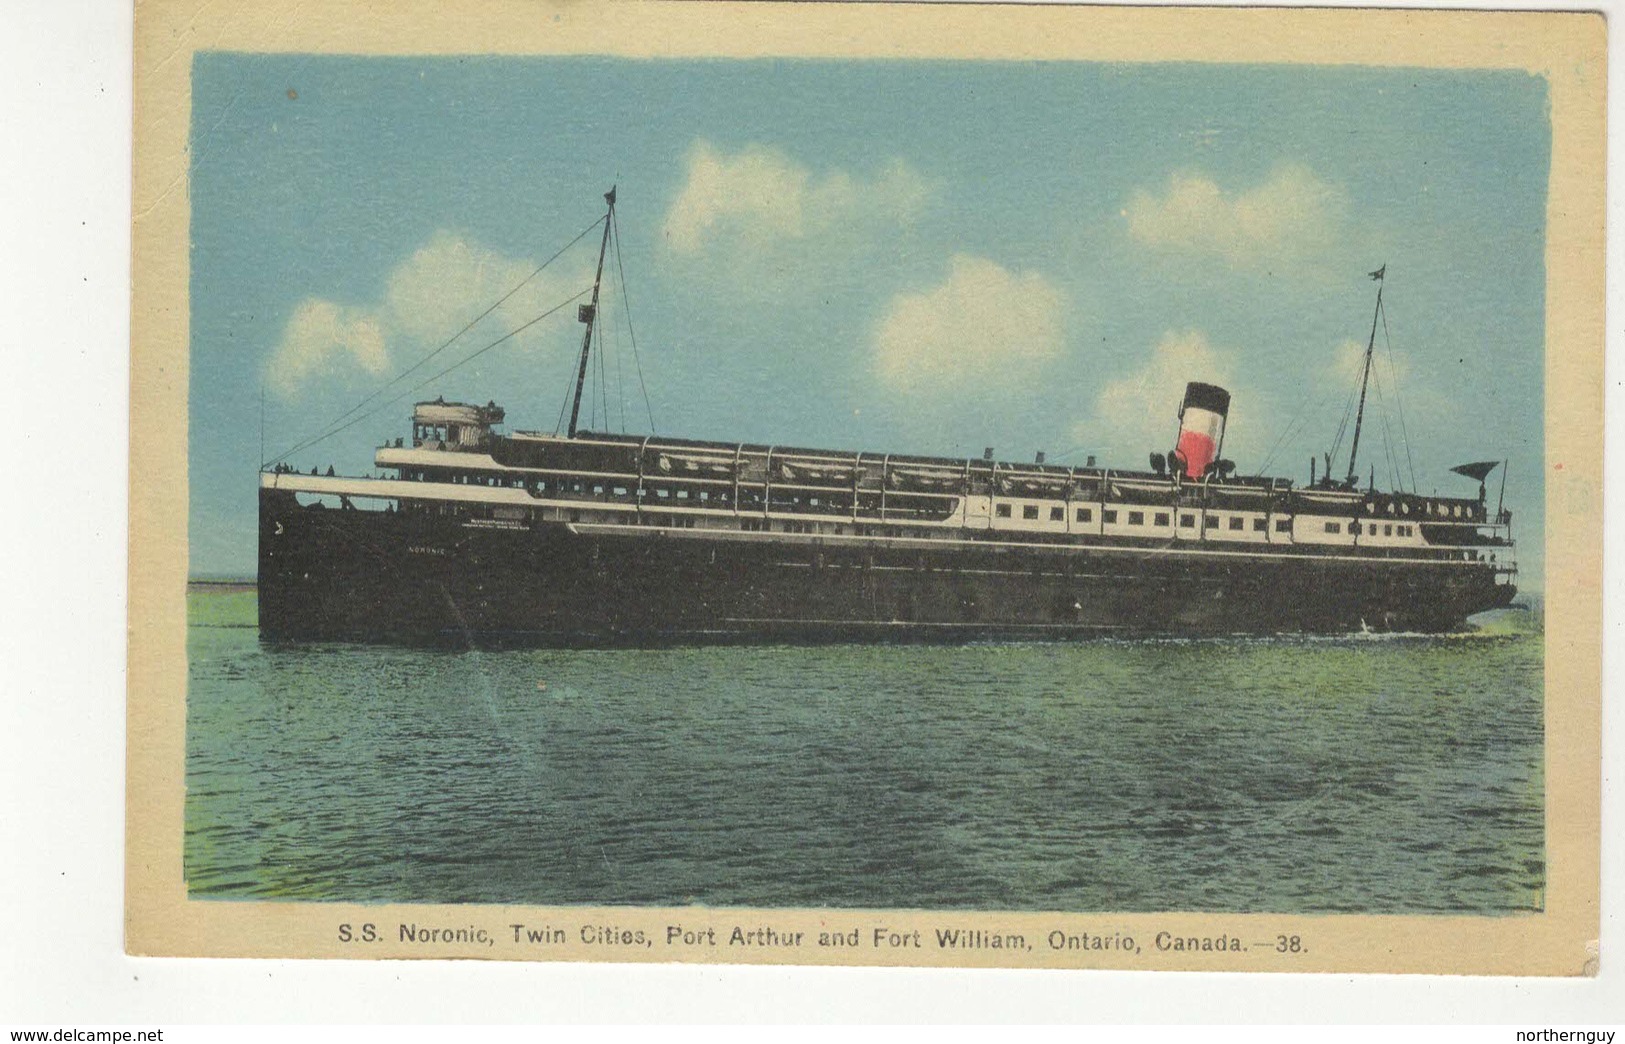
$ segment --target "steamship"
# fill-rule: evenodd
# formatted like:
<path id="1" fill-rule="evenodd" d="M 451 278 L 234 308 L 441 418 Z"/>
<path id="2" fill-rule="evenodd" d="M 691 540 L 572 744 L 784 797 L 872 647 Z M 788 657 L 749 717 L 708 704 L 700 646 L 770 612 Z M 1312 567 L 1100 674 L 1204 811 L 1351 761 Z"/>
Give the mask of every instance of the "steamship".
<path id="1" fill-rule="evenodd" d="M 1146 470 L 1007 461 L 832 450 L 586 431 L 578 425 L 616 204 L 611 190 L 590 302 L 577 308 L 584 329 L 568 427 L 556 432 L 503 431 L 503 407 L 434 400 L 415 403 L 410 434 L 375 450 L 381 477 L 302 473 L 282 462 L 262 467 L 259 484 L 258 593 L 263 639 L 565 646 L 740 641 L 949 641 L 1106 635 L 1203 635 L 1458 630 L 1471 615 L 1510 604 L 1516 589 L 1510 511 L 1489 505 L 1485 483 L 1496 461 L 1451 469 L 1478 484 L 1477 496 L 1437 496 L 1360 484 L 1355 471 L 1377 327 L 1374 315 L 1346 475 L 1334 479 L 1330 462 L 1304 486 L 1284 478 L 1243 476 L 1221 455 L 1231 396 L 1222 388 L 1194 381 L 1185 388 L 1172 451 L 1152 454 Z"/>

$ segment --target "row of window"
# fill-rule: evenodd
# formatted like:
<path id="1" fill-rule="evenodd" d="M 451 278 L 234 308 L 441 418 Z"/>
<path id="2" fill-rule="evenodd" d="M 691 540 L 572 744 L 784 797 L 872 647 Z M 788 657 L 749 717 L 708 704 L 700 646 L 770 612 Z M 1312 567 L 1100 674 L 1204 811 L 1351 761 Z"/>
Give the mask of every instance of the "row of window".
<path id="1" fill-rule="evenodd" d="M 524 488 L 538 495 L 550 494 L 637 499 L 641 501 L 656 500 L 690 501 L 732 507 L 735 502 L 730 491 L 690 490 L 686 488 L 648 487 L 636 491 L 624 486 L 609 486 L 577 480 L 537 480 L 527 483 L 520 478 L 506 479 L 455 472 L 446 480 L 453 484 Z M 842 514 L 852 511 L 851 498 L 775 494 L 771 507 L 780 510 L 813 509 Z M 889 507 L 887 513 L 901 517 L 938 518 L 947 516 L 941 505 L 931 504 L 923 508 L 908 506 L 915 502 L 904 498 L 902 507 Z M 764 501 L 759 490 L 746 489 L 741 492 L 738 503 L 744 509 L 759 509 Z M 403 480 L 426 481 L 425 472 L 402 471 Z M 1052 517 L 1059 519 L 1061 508 L 1052 510 Z M 1036 508 L 1031 508 L 1029 517 L 1036 518 Z M 864 510 L 871 510 L 873 505 L 865 504 Z"/>
<path id="2" fill-rule="evenodd" d="M 1347 532 L 1354 535 L 1362 534 L 1390 536 L 1411 537 L 1413 526 L 1354 522 L 1347 523 Z M 1227 519 L 1209 512 L 1205 519 L 1205 530 L 1219 530 L 1224 527 L 1233 532 L 1245 531 L 1247 520 L 1240 516 L 1231 516 Z M 1127 525 L 1137 526 L 1146 524 L 1146 511 L 1127 511 Z M 1178 525 L 1182 528 L 1196 528 L 1197 513 L 1180 513 Z M 1075 508 L 1075 522 L 1085 524 L 1092 522 L 1092 508 Z M 1106 508 L 1102 513 L 1102 522 L 1107 525 L 1119 524 L 1120 511 Z M 1273 530 L 1278 533 L 1290 533 L 1292 526 L 1290 518 L 1276 518 Z M 1039 519 L 1039 508 L 1035 505 L 1023 505 L 1022 518 L 1030 521 Z M 1345 531 L 1342 521 L 1329 521 L 1323 524 L 1327 534 L 1339 534 Z M 1154 512 L 1152 524 L 1159 527 L 1168 526 L 1170 516 L 1168 512 Z M 1251 521 L 1251 531 L 1267 532 L 1267 519 L 1255 516 Z M 997 504 L 996 511 L 997 518 L 1012 518 L 1012 509 L 1010 504 Z M 1053 522 L 1065 521 L 1062 507 L 1050 507 L 1049 520 Z"/>
<path id="3" fill-rule="evenodd" d="M 1367 523 L 1362 525 L 1359 521 L 1348 523 L 1348 533 L 1358 536 L 1363 531 L 1366 535 L 1373 536 L 1377 535 L 1380 527 L 1382 536 L 1393 536 L 1408 537 L 1412 535 L 1413 527 L 1409 525 L 1384 524 L 1380 526 L 1376 523 Z M 1327 533 L 1342 533 L 1342 524 L 1338 522 L 1329 522 L 1324 525 Z"/>
<path id="4" fill-rule="evenodd" d="M 416 469 L 401 469 L 400 477 L 407 480 L 448 481 L 454 484 L 496 487 L 528 488 L 539 493 L 550 491 L 549 481 L 521 474 L 478 472 L 442 472 L 440 477 L 432 479 L 430 473 Z M 1444 517 L 1471 518 L 1476 514 L 1472 505 L 1427 502 L 1421 507 L 1425 513 Z M 691 499 L 688 489 L 669 490 L 658 488 L 645 490 L 644 495 L 662 499 Z M 586 493 L 583 482 L 553 480 L 551 490 L 559 492 Z M 1036 521 L 1040 516 L 1040 507 L 1031 504 L 1022 506 L 1023 520 Z M 1051 506 L 1048 513 L 1051 522 L 1065 521 L 1064 508 Z M 1092 521 L 1091 508 L 1077 508 L 1076 522 L 1087 523 Z M 997 518 L 1012 518 L 1011 504 L 999 504 L 996 508 Z M 1181 514 L 1181 527 L 1195 527 L 1194 515 Z M 693 499 L 708 501 L 714 498 L 704 490 L 693 493 Z M 1240 520 L 1231 518 L 1228 529 L 1241 531 L 1244 527 Z M 1342 532 L 1341 524 L 1327 523 L 1326 533 Z M 613 496 L 630 496 L 630 491 L 623 487 L 614 487 Z M 1216 517 L 1209 514 L 1207 529 L 1220 527 Z M 591 488 L 592 494 L 603 495 L 606 487 L 594 484 Z M 811 496 L 807 502 L 810 507 L 820 507 L 819 498 Z M 1367 513 L 1376 513 L 1376 503 L 1366 503 Z M 1409 535 L 1412 526 L 1400 526 L 1400 535 Z M 1386 506 L 1387 513 L 1394 514 L 1395 504 L 1390 501 Z M 1410 504 L 1400 504 L 1400 512 L 1409 514 Z M 1358 523 L 1350 523 L 1349 533 L 1358 533 Z M 726 503 L 730 497 L 723 492 L 716 499 Z M 1265 527 L 1255 520 L 1254 530 L 1263 531 Z M 1167 525 L 1166 515 L 1159 515 L 1162 519 L 1157 525 Z M 840 510 L 846 509 L 847 505 L 828 504 Z M 1290 531 L 1277 524 L 1277 532 Z M 1367 533 L 1376 533 L 1374 522 Z M 1105 517 L 1104 522 L 1113 523 L 1115 518 Z M 1144 524 L 1133 521 L 1131 516 L 1130 524 Z"/>
<path id="5" fill-rule="evenodd" d="M 1422 513 L 1443 517 L 1466 518 L 1470 519 L 1478 516 L 1482 509 L 1472 504 L 1426 502 L 1419 507 Z M 1411 514 L 1410 503 L 1402 503 L 1397 506 L 1401 514 Z M 1368 514 L 1377 513 L 1377 503 L 1367 501 L 1366 508 Z M 1387 514 L 1395 514 L 1396 506 L 1394 502 L 1389 502 L 1385 509 Z"/>
<path id="6" fill-rule="evenodd" d="M 774 532 L 813 534 L 824 530 L 810 522 L 784 521 L 777 526 L 765 519 L 748 517 L 741 520 L 741 528 L 748 532 Z M 1415 532 L 1412 525 L 1356 522 L 1346 523 L 1350 534 L 1409 537 Z M 485 513 L 461 504 L 431 504 L 412 502 L 411 507 L 415 511 L 446 515 L 479 515 L 485 518 Z M 1102 522 L 1116 525 L 1121 514 L 1126 514 L 1128 526 L 1146 525 L 1146 512 L 1137 510 L 1120 513 L 1116 508 L 1102 511 Z M 694 529 L 695 521 L 690 517 L 652 516 L 647 519 L 648 524 Z M 884 526 L 854 526 L 851 531 L 858 535 L 896 536 L 902 533 Z M 1196 513 L 1180 513 L 1179 520 L 1181 527 L 1193 528 L 1196 523 Z M 1243 531 L 1245 518 L 1233 516 L 1227 519 L 1229 531 Z M 1153 512 L 1152 525 L 1167 526 L 1170 516 L 1169 512 Z M 1291 519 L 1277 518 L 1274 526 L 1275 532 L 1288 533 L 1291 529 Z M 1344 532 L 1342 521 L 1324 522 L 1324 531 L 1329 534 Z M 1076 508 L 1078 521 L 1089 522 L 1092 516 L 1092 508 Z M 1251 527 L 1254 532 L 1266 531 L 1265 518 L 1253 518 Z M 1206 520 L 1208 529 L 1219 529 L 1220 516 L 1209 514 Z M 572 510 L 567 513 L 570 522 L 581 522 L 581 511 Z M 828 531 L 838 534 L 846 533 L 846 526 L 836 526 Z M 1008 517 L 1008 505 L 999 505 L 1001 517 Z M 636 524 L 634 519 L 629 517 L 616 520 L 629 524 Z M 1053 508 L 1051 518 L 1056 519 L 1054 513 L 1062 509 Z"/>
<path id="7" fill-rule="evenodd" d="M 1146 524 L 1146 512 L 1137 510 L 1126 511 L 1127 519 L 1126 524 L 1137 526 Z M 1075 522 L 1085 524 L 1093 522 L 1092 508 L 1080 507 L 1075 509 Z M 1102 523 L 1113 526 L 1119 523 L 1120 513 L 1117 509 L 1105 509 L 1102 513 Z M 1221 516 L 1209 512 L 1205 520 L 1205 528 L 1211 530 L 1224 528 Z M 1184 528 L 1194 528 L 1197 524 L 1197 513 L 1180 513 L 1179 525 Z M 1238 515 L 1227 519 L 1229 531 L 1243 531 L 1246 527 L 1246 520 Z M 1170 512 L 1154 512 L 1151 525 L 1161 527 L 1168 526 L 1170 519 Z M 1039 508 L 1035 505 L 1023 505 L 1022 518 L 1030 521 L 1039 519 Z M 997 518 L 1012 518 L 1012 509 L 1010 504 L 997 504 L 996 513 Z M 1064 521 L 1064 508 L 1051 506 L 1048 519 L 1053 522 Z M 1275 521 L 1275 530 L 1282 533 L 1291 532 L 1290 519 L 1281 518 Z M 1265 533 L 1267 526 L 1265 518 L 1253 518 L 1252 531 Z"/>
<path id="8" fill-rule="evenodd" d="M 1225 528 L 1234 533 L 1246 530 L 1246 518 L 1231 515 L 1227 520 L 1214 513 L 1206 513 L 1204 530 L 1215 531 Z M 605 495 L 604 485 L 577 482 L 554 483 L 555 490 L 562 493 Z M 652 494 L 657 499 L 690 500 L 690 491 L 683 489 L 654 488 L 643 490 L 645 495 Z M 1413 526 L 1404 524 L 1381 524 L 1382 536 L 1412 536 Z M 1146 511 L 1132 510 L 1126 512 L 1128 526 L 1146 525 Z M 1090 524 L 1093 520 L 1093 508 L 1079 507 L 1075 509 L 1075 523 Z M 1022 505 L 1022 520 L 1035 521 L 1040 518 L 1040 506 L 1031 504 Z M 1179 514 L 1179 527 L 1196 528 L 1197 513 L 1185 512 Z M 459 484 L 486 484 L 478 477 L 463 473 L 452 476 L 452 481 Z M 1119 524 L 1120 511 L 1106 508 L 1102 513 L 1102 522 L 1107 525 Z M 1064 507 L 1050 506 L 1048 512 L 1049 522 L 1065 522 Z M 1323 530 L 1328 534 L 1343 534 L 1345 522 L 1326 521 Z M 1153 512 L 1152 526 L 1163 527 L 1169 524 L 1170 512 Z M 1291 533 L 1291 521 L 1287 518 L 1276 518 L 1274 528 L 1277 533 Z M 1007 519 L 1012 517 L 1012 504 L 996 504 L 996 518 Z M 1266 518 L 1254 517 L 1251 526 L 1253 532 L 1266 532 Z M 1346 522 L 1348 534 L 1359 535 L 1362 531 L 1362 522 Z M 616 486 L 607 492 L 616 497 L 629 497 L 631 490 Z M 1379 523 L 1364 523 L 1363 530 L 1366 535 L 1378 535 Z M 692 498 L 704 503 L 713 499 L 709 491 L 701 490 Z M 530 487 L 538 492 L 546 491 L 549 485 L 544 480 Z M 818 497 L 809 497 L 806 505 L 815 508 L 822 506 Z M 831 504 L 827 506 L 843 511 L 850 510 L 850 504 Z M 731 499 L 723 491 L 715 499 L 726 505 Z M 761 496 L 752 494 L 743 499 L 759 505 Z M 800 506 L 802 497 L 792 497 L 793 505 Z M 485 480 L 493 485 L 499 482 L 493 478 Z M 520 480 L 514 479 L 514 485 L 523 485 Z M 412 477 L 422 478 L 421 471 Z"/>

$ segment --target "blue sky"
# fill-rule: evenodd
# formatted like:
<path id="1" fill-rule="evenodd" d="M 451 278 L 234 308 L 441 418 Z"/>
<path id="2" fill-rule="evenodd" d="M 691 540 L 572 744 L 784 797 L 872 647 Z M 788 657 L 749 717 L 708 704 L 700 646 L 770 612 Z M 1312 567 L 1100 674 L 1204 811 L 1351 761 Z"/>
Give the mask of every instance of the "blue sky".
<path id="1" fill-rule="evenodd" d="M 1184 381 L 1214 380 L 1234 394 L 1226 452 L 1242 469 L 1307 479 L 1308 458 L 1331 448 L 1370 328 L 1376 285 L 1365 274 L 1386 263 L 1386 319 L 1359 470 L 1392 487 L 1390 455 L 1422 491 L 1471 492 L 1447 467 L 1469 460 L 1509 458 L 1525 588 L 1539 588 L 1545 217 L 1550 132 L 1545 82 L 1522 73 L 1341 68 L 1060 63 L 411 59 L 202 53 L 194 65 L 192 142 L 191 555 L 195 575 L 252 575 L 262 395 L 268 456 L 301 442 L 455 334 L 602 213 L 601 193 L 616 183 L 628 299 L 650 408 L 643 405 L 618 292 L 602 322 L 609 428 L 688 436 L 836 448 L 1003 456 L 1144 467 L 1148 452 L 1170 447 Z M 512 428 L 553 430 L 581 337 L 572 305 L 426 388 L 291 458 L 296 466 L 366 473 L 374 445 L 409 431 L 410 400 L 437 396 L 505 405 Z M 438 372 L 587 286 L 596 238 L 590 235 L 396 391 Z"/>

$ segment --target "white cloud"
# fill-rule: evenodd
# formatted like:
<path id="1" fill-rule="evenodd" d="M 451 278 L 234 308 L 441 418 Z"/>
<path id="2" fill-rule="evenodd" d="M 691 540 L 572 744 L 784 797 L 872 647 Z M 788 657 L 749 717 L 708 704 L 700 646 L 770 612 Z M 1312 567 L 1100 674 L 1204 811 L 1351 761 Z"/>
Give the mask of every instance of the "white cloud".
<path id="1" fill-rule="evenodd" d="M 1166 452 L 1175 444 L 1178 428 L 1178 412 L 1187 382 L 1200 381 L 1224 387 L 1233 394 L 1226 429 L 1225 456 L 1236 460 L 1257 445 L 1258 433 L 1251 430 L 1249 417 L 1269 415 L 1250 389 L 1237 390 L 1233 353 L 1211 345 L 1204 333 L 1194 330 L 1167 331 L 1140 369 L 1102 386 L 1089 417 L 1072 428 L 1073 441 L 1107 461 L 1141 462 L 1150 452 Z"/>
<path id="2" fill-rule="evenodd" d="M 873 334 L 876 372 L 892 384 L 930 384 L 995 379 L 1057 356 L 1063 348 L 1065 301 L 1060 291 L 1038 272 L 1012 272 L 985 258 L 956 254 L 945 281 L 927 291 L 897 294 Z"/>
<path id="3" fill-rule="evenodd" d="M 810 173 L 777 150 L 752 145 L 731 157 L 718 153 L 709 143 L 701 141 L 690 150 L 687 179 L 667 215 L 664 228 L 668 243 L 677 254 L 698 254 L 710 240 L 730 231 L 751 239 L 798 238 L 805 233 L 804 205 Z"/>
<path id="4" fill-rule="evenodd" d="M 712 260 L 745 282 L 786 275 L 834 257 L 847 257 L 873 247 L 882 237 L 914 222 L 933 193 L 930 183 L 906 162 L 896 158 L 869 176 L 836 168 L 817 173 L 777 148 L 753 143 L 729 154 L 702 140 L 690 149 L 685 180 L 664 221 L 664 238 L 673 257 L 690 261 Z"/>
<path id="5" fill-rule="evenodd" d="M 313 296 L 299 303 L 264 368 L 268 384 L 279 397 L 294 398 L 312 379 L 341 380 L 363 374 L 375 378 L 406 365 L 445 342 L 487 309 L 502 302 L 432 364 L 450 365 L 465 354 L 513 330 L 589 285 L 591 274 L 580 261 L 561 261 L 529 282 L 522 282 L 538 268 L 535 261 L 508 256 L 452 232 L 441 230 L 389 272 L 380 300 L 355 306 Z M 513 338 L 506 346 L 518 350 L 535 350 L 571 327 L 568 322 L 544 323 Z M 425 378 L 436 372 L 431 367 L 422 373 Z"/>
<path id="6" fill-rule="evenodd" d="M 1167 452 L 1175 444 L 1179 407 L 1188 381 L 1213 383 L 1231 392 L 1223 455 L 1237 463 L 1242 473 L 1295 471 L 1301 461 L 1329 450 L 1345 407 L 1352 409 L 1363 363 L 1364 343 L 1351 339 L 1306 355 L 1307 371 L 1284 374 L 1284 380 L 1259 372 L 1249 355 L 1212 343 L 1202 330 L 1168 330 L 1136 369 L 1101 386 L 1085 417 L 1070 429 L 1071 444 L 1110 463 L 1142 467 L 1149 452 Z M 1361 443 L 1361 474 L 1374 460 L 1383 475 L 1383 439 L 1393 440 L 1395 459 L 1405 460 L 1399 441 L 1408 432 L 1413 449 L 1423 443 L 1426 434 L 1454 416 L 1456 405 L 1432 389 L 1402 353 L 1392 357 L 1378 344 Z M 1350 436 L 1347 430 L 1332 467 L 1346 467 Z M 1397 383 L 1403 392 L 1404 425 L 1393 390 Z M 1280 388 L 1274 396 L 1261 391 L 1263 383 Z"/>
<path id="7" fill-rule="evenodd" d="M 1334 350 L 1329 366 L 1331 378 L 1341 387 L 1355 387 L 1360 381 L 1364 365 L 1365 344 L 1351 338 L 1339 343 Z M 1374 354 L 1372 366 L 1374 378 L 1386 388 L 1398 384 L 1402 390 L 1408 383 L 1413 371 L 1409 357 L 1400 351 L 1379 344 Z"/>
<path id="8" fill-rule="evenodd" d="M 1345 387 L 1360 380 L 1364 364 L 1364 353 L 1367 347 L 1350 337 L 1342 341 L 1334 348 L 1329 365 L 1330 375 L 1339 385 Z"/>
<path id="9" fill-rule="evenodd" d="M 292 397 L 307 380 L 356 369 L 372 375 L 381 375 L 390 365 L 383 331 L 377 316 L 367 310 L 348 308 L 326 300 L 311 298 L 301 303 L 290 318 L 280 342 L 268 360 L 266 375 L 273 392 L 284 398 Z"/>
<path id="10" fill-rule="evenodd" d="M 1302 164 L 1277 166 L 1261 184 L 1241 192 L 1227 192 L 1211 179 L 1196 173 L 1173 174 L 1163 192 L 1135 191 L 1124 211 L 1131 237 L 1147 246 L 1176 253 L 1221 257 L 1235 266 L 1301 261 L 1333 246 L 1346 220 L 1347 196 L 1342 188 L 1325 182 Z"/>
<path id="11" fill-rule="evenodd" d="M 1374 354 L 1366 405 L 1366 439 L 1387 424 L 1385 437 L 1396 439 L 1410 437 L 1416 443 L 1420 435 L 1450 425 L 1459 415 L 1463 403 L 1443 392 L 1414 372 L 1410 355 L 1379 343 Z M 1324 368 L 1324 383 L 1352 406 L 1361 381 L 1366 345 L 1354 339 L 1346 339 L 1337 345 Z"/>
<path id="12" fill-rule="evenodd" d="M 592 284 L 591 258 L 579 248 L 573 258 L 561 258 L 529 281 L 539 262 L 508 256 L 443 229 L 389 274 L 382 309 L 390 329 L 398 335 L 439 345 L 488 308 L 496 307 L 471 334 L 485 336 L 486 341 L 518 327 Z M 540 336 L 528 332 L 513 339 L 517 346 L 532 348 L 540 343 Z"/>

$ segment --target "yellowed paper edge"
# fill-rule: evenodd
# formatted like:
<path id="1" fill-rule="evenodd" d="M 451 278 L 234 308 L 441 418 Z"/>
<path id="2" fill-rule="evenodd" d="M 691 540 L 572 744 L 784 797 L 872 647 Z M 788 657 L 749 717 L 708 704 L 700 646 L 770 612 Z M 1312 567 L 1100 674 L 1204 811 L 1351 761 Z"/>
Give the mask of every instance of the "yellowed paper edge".
<path id="1" fill-rule="evenodd" d="M 611 961 L 1145 968 L 1197 970 L 1418 972 L 1537 975 L 1592 975 L 1599 921 L 1601 616 L 1605 105 L 1605 24 L 1601 15 L 1489 12 L 652 2 L 297 4 L 258 0 L 216 6 L 195 0 L 145 0 L 136 11 L 134 119 L 126 949 L 152 955 L 379 958 L 444 957 Z M 191 57 L 208 49 L 363 54 L 610 54 L 636 57 L 757 56 L 1281 63 L 1523 69 L 1549 82 L 1553 133 L 1547 237 L 1546 418 L 1546 781 L 1548 889 L 1544 913 L 1493 918 L 1162 914 L 931 913 L 912 911 L 560 908 L 189 901 L 182 874 L 186 675 L 187 477 L 188 335 L 188 151 Z M 929 932 L 939 925 L 1021 934 L 1039 944 L 1029 951 L 960 951 L 878 943 L 851 950 L 665 946 L 668 928 L 859 932 L 864 940 Z M 1245 954 L 1158 951 L 1149 943 L 1163 930 L 1177 936 L 1299 939 L 1297 951 L 1255 947 Z M 494 941 L 424 947 L 399 941 L 400 924 L 482 930 Z M 1042 941 L 1054 932 L 1139 939 L 1142 950 L 1052 950 Z M 506 945 L 514 924 L 564 928 L 562 944 Z M 385 938 L 365 945 L 340 942 L 339 926 L 369 924 Z M 584 940 L 623 939 L 640 931 L 650 945 Z"/>

